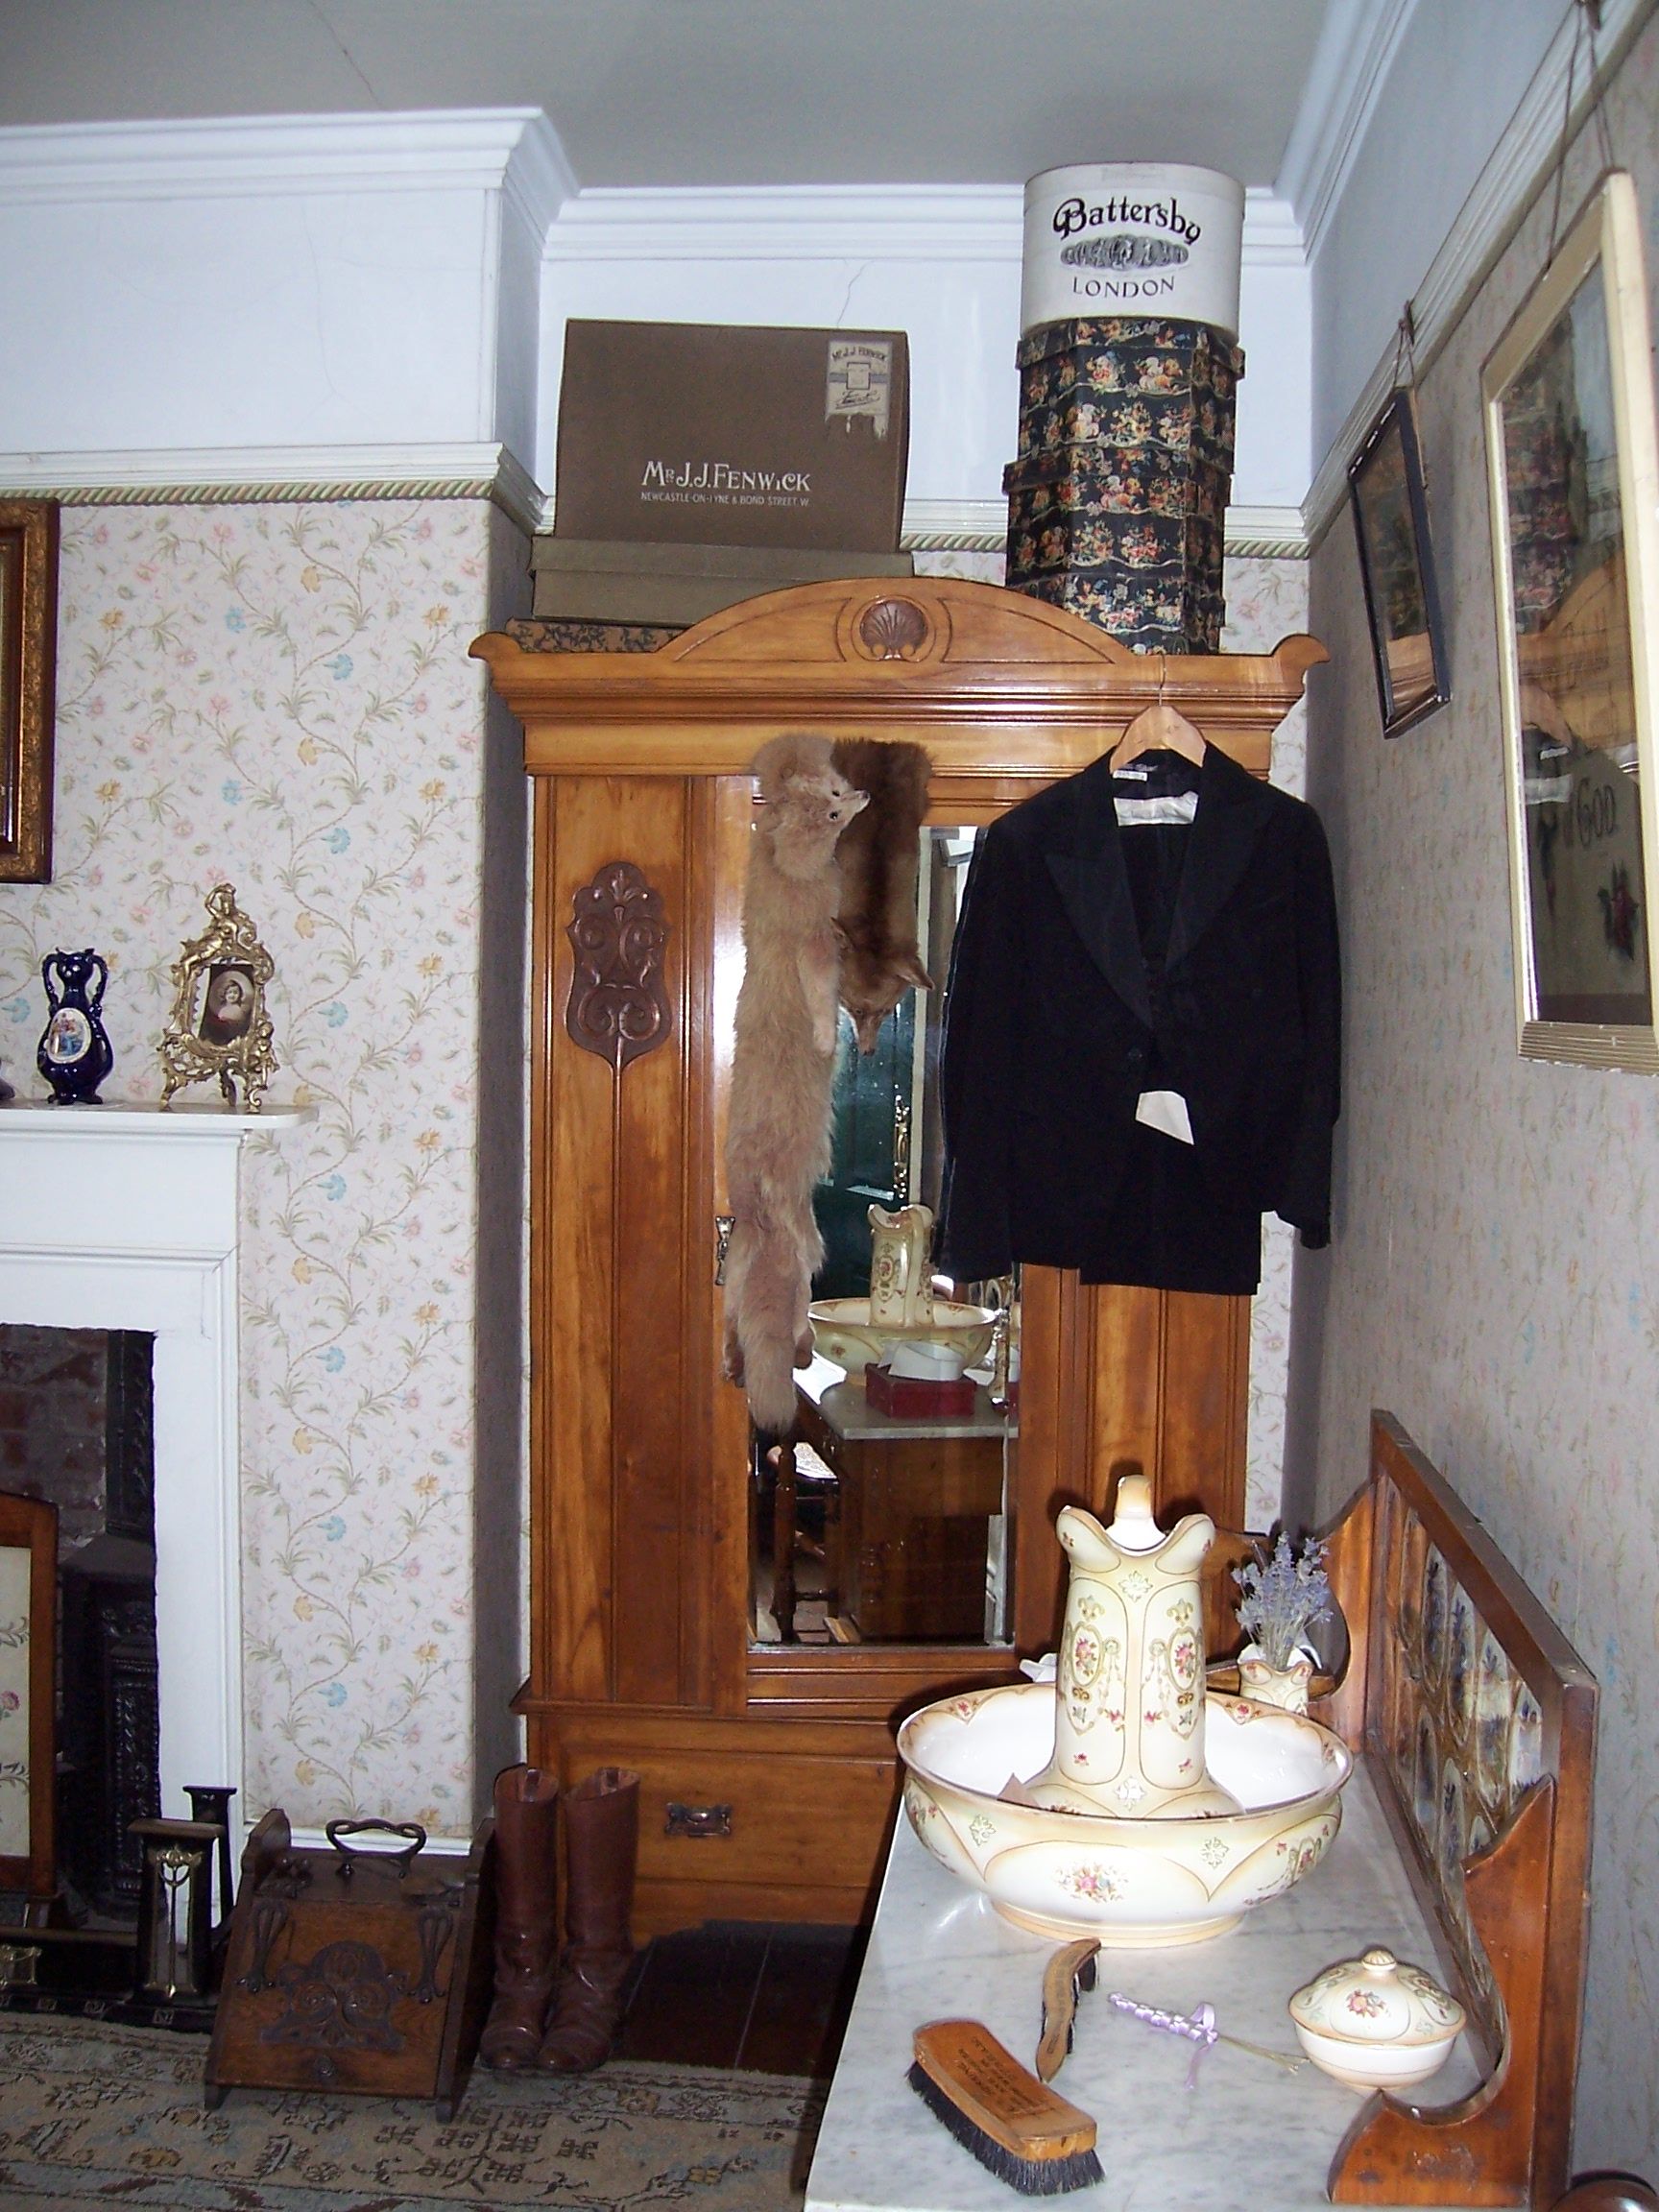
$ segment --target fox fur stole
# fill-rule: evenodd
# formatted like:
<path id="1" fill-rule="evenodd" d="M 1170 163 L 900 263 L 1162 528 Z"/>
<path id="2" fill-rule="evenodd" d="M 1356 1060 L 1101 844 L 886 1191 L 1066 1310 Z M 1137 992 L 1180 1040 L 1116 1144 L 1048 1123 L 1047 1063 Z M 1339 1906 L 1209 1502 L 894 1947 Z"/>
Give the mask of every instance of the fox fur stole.
<path id="1" fill-rule="evenodd" d="M 811 1196 L 828 1170 L 841 951 L 837 914 L 842 885 L 834 850 L 844 828 L 866 804 L 866 796 L 833 770 L 828 738 L 803 733 L 778 736 L 761 748 L 753 764 L 764 805 L 752 835 L 742 914 L 746 965 L 736 1005 L 727 1151 L 728 1200 L 733 1218 L 726 1273 L 724 1372 L 745 1387 L 756 1428 L 773 1435 L 788 1433 L 795 1419 L 794 1369 L 811 1358 L 810 1280 L 824 1254 Z"/>
<path id="2" fill-rule="evenodd" d="M 921 825 L 926 809 L 930 764 L 925 749 L 912 743 L 850 738 L 834 743 L 830 760 L 846 781 L 868 794 L 868 805 L 844 829 L 835 853 L 841 876 L 839 925 L 843 942 L 839 997 L 852 1019 L 859 1051 L 873 1052 L 882 1022 L 908 989 L 932 989 L 932 980 L 920 960 L 917 939 L 917 889 Z"/>

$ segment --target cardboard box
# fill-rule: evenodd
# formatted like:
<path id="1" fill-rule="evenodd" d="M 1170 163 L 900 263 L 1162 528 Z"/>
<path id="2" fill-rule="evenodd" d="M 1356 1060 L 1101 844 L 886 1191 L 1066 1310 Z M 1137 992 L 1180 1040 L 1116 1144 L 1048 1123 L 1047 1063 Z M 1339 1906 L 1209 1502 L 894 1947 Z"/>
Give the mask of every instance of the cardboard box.
<path id="1" fill-rule="evenodd" d="M 853 576 L 912 576 L 915 563 L 909 554 L 701 544 L 649 545 L 614 541 L 578 541 L 555 535 L 537 537 L 532 551 L 534 615 L 579 621 L 685 627 L 739 601 L 792 585 Z"/>
<path id="2" fill-rule="evenodd" d="M 894 554 L 902 524 L 908 445 L 907 340 L 903 333 L 572 320 L 567 323 L 559 419 L 554 535 L 558 539 L 702 546 L 728 545 Z"/>

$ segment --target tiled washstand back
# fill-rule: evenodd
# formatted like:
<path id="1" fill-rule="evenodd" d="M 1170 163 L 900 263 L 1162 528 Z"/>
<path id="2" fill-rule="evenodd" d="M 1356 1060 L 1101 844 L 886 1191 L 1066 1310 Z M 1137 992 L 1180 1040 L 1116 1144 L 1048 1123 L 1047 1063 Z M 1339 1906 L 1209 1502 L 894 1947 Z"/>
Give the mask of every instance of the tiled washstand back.
<path id="1" fill-rule="evenodd" d="M 1014 588 L 1084 615 L 1138 650 L 1218 651 L 1224 612 L 1222 581 L 1224 521 L 1232 476 L 1236 389 L 1244 360 L 1237 346 L 1203 325 L 1127 319 L 1064 321 L 1030 333 L 1020 345 L 1021 406 L 1018 457 L 1003 473 L 1009 502 L 1008 582 Z"/>
<path id="2" fill-rule="evenodd" d="M 1552 2205 L 1566 2185 L 1583 1986 L 1597 1683 L 1483 1527 L 1390 1414 L 1372 1414 L 1371 1481 L 1332 1532 L 1328 1554 L 1333 1588 L 1348 1623 L 1353 1650 L 1341 1688 L 1314 1711 L 1364 1750 L 1376 1785 L 1458 1971 L 1462 1996 L 1492 2064 L 1483 2088 L 1461 2104 L 1421 2112 L 1387 2096 L 1375 2096 L 1355 2119 L 1330 2173 L 1336 2200 L 1388 2202 L 1407 2171 L 1427 2192 L 1419 2201 L 1466 2202 L 1469 2177 L 1479 2176 L 1484 2202 Z"/>
<path id="3" fill-rule="evenodd" d="M 1433 1863 L 1447 1909 L 1448 1930 L 1475 2008 L 1490 2038 L 1500 2031 L 1501 2010 L 1489 1965 L 1469 1920 L 1462 1878 L 1463 1861 L 1489 1848 L 1545 1769 L 1543 1710 L 1403 1494 L 1390 1487 L 1381 1493 L 1385 1615 L 1395 1630 L 1380 1647 L 1382 1747 L 1421 1851 Z"/>

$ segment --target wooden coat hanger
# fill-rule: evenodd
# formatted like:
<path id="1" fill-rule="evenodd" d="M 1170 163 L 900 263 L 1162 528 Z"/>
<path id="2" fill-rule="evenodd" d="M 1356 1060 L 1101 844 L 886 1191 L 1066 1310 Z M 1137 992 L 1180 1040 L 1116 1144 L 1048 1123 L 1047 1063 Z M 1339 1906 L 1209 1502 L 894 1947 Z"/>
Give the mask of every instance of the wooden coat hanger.
<path id="1" fill-rule="evenodd" d="M 1196 766 L 1201 765 L 1208 745 L 1200 730 L 1179 709 L 1165 701 L 1164 692 L 1166 674 L 1166 656 L 1160 654 L 1158 700 L 1142 710 L 1129 722 L 1109 757 L 1114 774 L 1149 750 L 1171 750 Z"/>

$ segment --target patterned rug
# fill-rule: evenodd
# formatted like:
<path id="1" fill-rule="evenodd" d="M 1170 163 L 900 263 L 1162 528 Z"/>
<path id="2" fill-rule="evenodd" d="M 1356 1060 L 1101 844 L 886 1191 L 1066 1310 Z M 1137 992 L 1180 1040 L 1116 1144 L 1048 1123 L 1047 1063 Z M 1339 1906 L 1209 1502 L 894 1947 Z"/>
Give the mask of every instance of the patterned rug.
<path id="1" fill-rule="evenodd" d="M 86 2020 L 0 2016 L 0 2205 L 8 2212 L 62 2212 L 62 2207 L 137 2207 L 143 2212 L 421 2212 L 461 2203 L 491 2212 L 534 2205 L 565 2212 L 619 2212 L 631 2207 L 707 2206 L 718 2212 L 786 2212 L 799 2205 L 827 2085 L 798 2079 L 615 2061 L 588 2078 L 530 2080 L 475 2070 L 457 2118 L 441 2125 L 428 2103 L 233 2090 L 218 2112 L 204 2112 L 200 2094 L 205 2041 Z"/>

